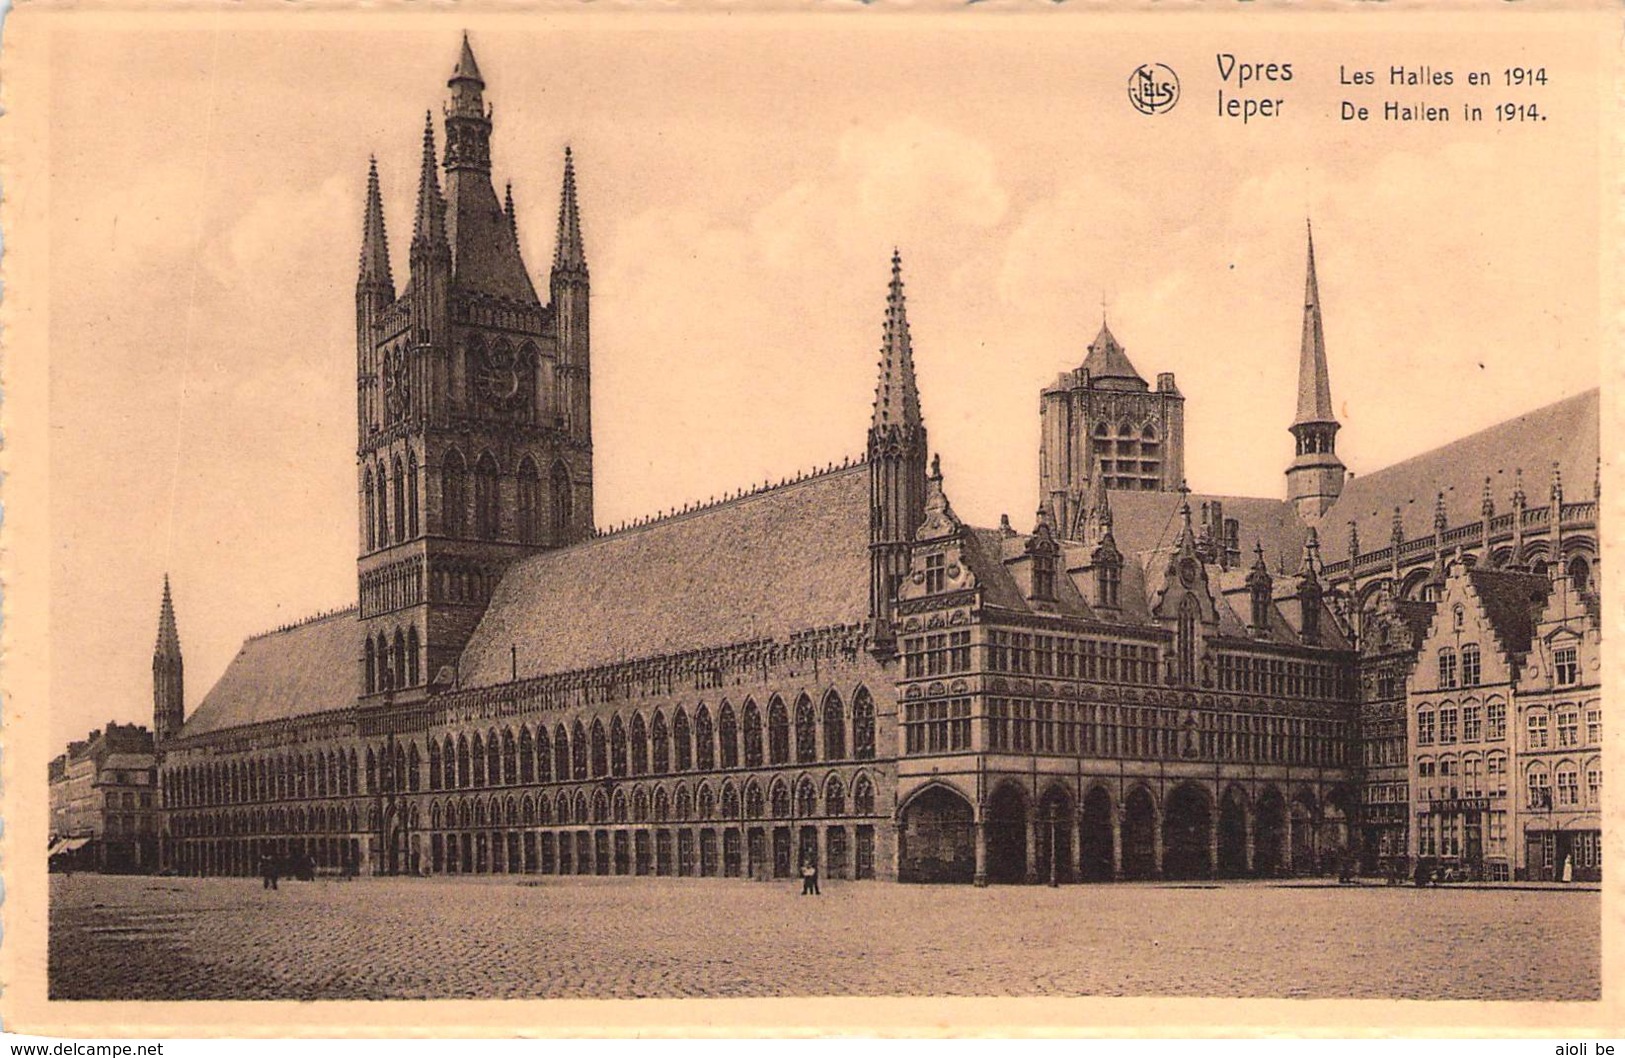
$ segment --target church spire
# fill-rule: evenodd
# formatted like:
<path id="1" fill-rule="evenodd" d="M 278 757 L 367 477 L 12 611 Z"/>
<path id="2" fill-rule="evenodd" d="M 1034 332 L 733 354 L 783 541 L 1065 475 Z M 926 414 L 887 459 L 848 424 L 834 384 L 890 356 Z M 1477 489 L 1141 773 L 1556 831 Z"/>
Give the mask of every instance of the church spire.
<path id="1" fill-rule="evenodd" d="M 1296 454 L 1287 471 L 1289 496 L 1299 515 L 1306 523 L 1318 520 L 1339 498 L 1347 470 L 1335 451 L 1335 439 L 1339 426 L 1333 409 L 1327 365 L 1312 229 L 1307 227 L 1307 259 L 1296 415 L 1289 429 L 1295 438 Z"/>
<path id="2" fill-rule="evenodd" d="M 394 299 L 394 287 L 390 265 L 376 158 L 370 159 L 364 216 L 363 236 L 358 273 L 358 286 L 373 291 L 387 293 L 386 302 Z"/>
<path id="3" fill-rule="evenodd" d="M 184 722 L 184 668 L 169 580 L 166 572 L 164 579 L 157 634 L 152 666 L 153 677 L 154 730 L 156 739 L 161 742 L 179 733 Z"/>
<path id="4" fill-rule="evenodd" d="M 567 145 L 565 149 L 563 182 L 560 204 L 554 263 L 554 272 L 576 272 L 585 275 L 588 271 L 583 245 L 577 199 L 575 175 L 571 148 Z"/>
<path id="5" fill-rule="evenodd" d="M 1331 398 L 1311 225 L 1307 231 L 1308 250 L 1300 356 L 1297 411 L 1293 425 L 1336 422 Z"/>
<path id="6" fill-rule="evenodd" d="M 419 186 L 415 215 L 412 249 L 415 256 L 424 249 L 446 246 L 445 217 L 445 205 L 441 194 L 437 169 L 434 131 L 432 113 L 426 112 Z"/>
<path id="7" fill-rule="evenodd" d="M 892 258 L 892 274 L 888 294 L 878 379 L 870 429 L 874 430 L 897 426 L 914 429 L 923 425 L 913 361 L 901 268 L 900 253 L 894 250 Z"/>

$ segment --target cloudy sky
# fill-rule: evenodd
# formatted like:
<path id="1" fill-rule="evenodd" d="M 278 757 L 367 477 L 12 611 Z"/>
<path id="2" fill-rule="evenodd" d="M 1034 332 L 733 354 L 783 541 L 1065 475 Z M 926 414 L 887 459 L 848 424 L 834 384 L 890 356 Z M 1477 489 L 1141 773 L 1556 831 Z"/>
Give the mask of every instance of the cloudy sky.
<path id="1" fill-rule="evenodd" d="M 566 18 L 469 24 L 495 112 L 495 178 L 513 183 L 525 257 L 545 289 L 564 144 L 574 146 L 593 287 L 597 518 L 604 525 L 840 459 L 864 445 L 891 248 L 902 247 L 924 408 L 956 508 L 971 521 L 1029 523 L 1035 505 L 1038 389 L 1081 360 L 1103 311 L 1143 375 L 1173 370 L 1187 399 L 1187 473 L 1198 490 L 1280 496 L 1289 457 L 1307 214 L 1314 220 L 1341 455 L 1358 474 L 1596 384 L 1600 348 L 1596 55 L 1533 31 L 1401 36 L 1375 17 L 1337 40 L 1308 20 L 1241 34 L 1239 24 L 1144 22 L 1121 31 L 1079 18 L 990 18 L 979 24 L 858 16 L 801 20 Z M 111 719 L 150 721 L 150 659 L 163 572 L 172 575 L 194 706 L 248 635 L 354 599 L 354 279 L 368 154 L 378 155 L 398 285 L 403 282 L 423 112 L 442 103 L 462 23 L 239 19 L 54 34 L 52 38 L 50 309 L 53 743 Z M 1363 126 L 1337 121 L 1339 65 L 1384 70 L 1397 62 L 1492 70 L 1544 62 L 1554 77 L 1536 98 L 1550 118 L 1534 125 Z M 1294 66 L 1283 117 L 1244 125 L 1217 116 L 1217 51 Z M 1148 118 L 1128 107 L 1124 86 L 1134 65 L 1154 59 L 1180 71 L 1184 96 L 1173 112 Z M 1380 89 L 1358 98 L 1462 102 L 1466 92 Z"/>

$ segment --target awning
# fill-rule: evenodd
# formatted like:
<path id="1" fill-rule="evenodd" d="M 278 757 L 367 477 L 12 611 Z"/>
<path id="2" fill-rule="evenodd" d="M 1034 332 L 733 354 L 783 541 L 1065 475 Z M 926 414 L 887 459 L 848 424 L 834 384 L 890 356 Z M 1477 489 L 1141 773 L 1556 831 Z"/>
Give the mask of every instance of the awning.
<path id="1" fill-rule="evenodd" d="M 49 856 L 75 851 L 89 843 L 91 839 L 87 837 L 60 839 L 50 847 Z"/>

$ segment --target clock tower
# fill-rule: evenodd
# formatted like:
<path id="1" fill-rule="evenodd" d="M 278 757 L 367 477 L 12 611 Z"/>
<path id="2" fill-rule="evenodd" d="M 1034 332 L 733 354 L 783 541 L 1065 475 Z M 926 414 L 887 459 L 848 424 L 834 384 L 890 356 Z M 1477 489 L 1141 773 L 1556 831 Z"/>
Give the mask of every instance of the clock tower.
<path id="1" fill-rule="evenodd" d="M 369 171 L 356 297 L 358 374 L 359 614 L 358 659 L 362 700 L 409 700 L 454 677 L 458 657 L 507 565 L 526 555 L 572 544 L 591 534 L 593 517 L 587 267 L 583 251 L 572 157 L 566 148 L 556 250 L 547 305 L 541 302 L 520 254 L 512 187 L 499 202 L 491 177 L 492 112 L 483 99 L 485 84 L 465 35 L 443 113 L 444 155 L 437 156 L 433 115 L 426 121 L 407 286 L 397 294 L 392 277 L 376 165 Z"/>

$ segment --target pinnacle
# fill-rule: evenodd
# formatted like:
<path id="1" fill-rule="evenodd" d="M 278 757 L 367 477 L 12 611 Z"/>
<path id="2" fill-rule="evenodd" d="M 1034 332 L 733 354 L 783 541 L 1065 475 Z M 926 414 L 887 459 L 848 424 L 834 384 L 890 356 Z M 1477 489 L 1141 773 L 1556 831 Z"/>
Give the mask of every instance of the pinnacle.
<path id="1" fill-rule="evenodd" d="M 444 244 L 446 237 L 444 222 L 445 210 L 439 186 L 432 112 L 426 112 L 421 168 L 413 238 L 414 248 L 426 244 Z"/>
<path id="2" fill-rule="evenodd" d="M 358 282 L 360 284 L 376 284 L 385 287 L 393 294 L 393 282 L 390 267 L 388 245 L 385 229 L 376 159 L 370 157 Z"/>

